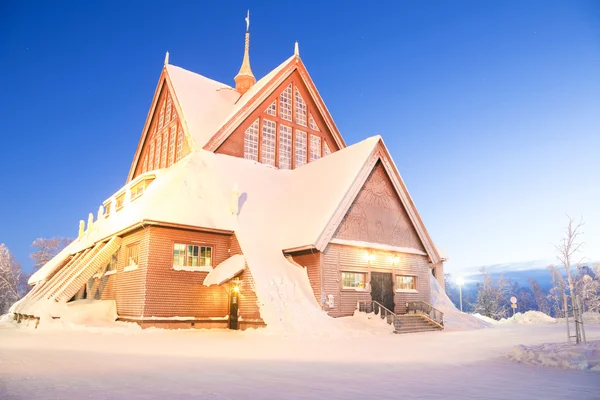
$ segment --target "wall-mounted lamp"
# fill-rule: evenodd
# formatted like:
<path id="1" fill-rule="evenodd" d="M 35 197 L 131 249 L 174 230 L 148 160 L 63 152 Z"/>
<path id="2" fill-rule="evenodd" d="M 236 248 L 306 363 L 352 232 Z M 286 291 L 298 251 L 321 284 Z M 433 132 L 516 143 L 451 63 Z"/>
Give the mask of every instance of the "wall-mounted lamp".
<path id="1" fill-rule="evenodd" d="M 399 263 L 400 259 L 400 257 L 396 254 L 395 253 L 392 257 L 392 265 L 397 265 Z"/>

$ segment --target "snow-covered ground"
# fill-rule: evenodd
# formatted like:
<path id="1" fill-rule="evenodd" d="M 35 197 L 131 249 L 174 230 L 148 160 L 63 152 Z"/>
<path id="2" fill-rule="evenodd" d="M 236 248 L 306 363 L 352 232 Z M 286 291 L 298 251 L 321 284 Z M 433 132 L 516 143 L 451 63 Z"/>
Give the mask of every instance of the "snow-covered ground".
<path id="1" fill-rule="evenodd" d="M 514 362 L 505 357 L 518 345 L 535 346 L 545 343 L 564 342 L 566 335 L 563 324 L 496 324 L 492 328 L 399 335 L 392 334 L 385 323 L 359 313 L 356 317 L 336 320 L 338 324 L 352 329 L 347 337 L 340 336 L 337 329 L 332 334 L 283 336 L 270 334 L 268 330 L 233 331 L 219 330 L 191 330 L 169 331 L 155 329 L 141 330 L 132 325 L 121 324 L 119 328 L 94 328 L 77 330 L 63 323 L 38 329 L 16 327 L 11 323 L 0 323 L 0 399 L 193 399 L 369 399 L 557 399 L 574 398 L 581 399 L 599 399 L 600 381 L 599 373 L 530 366 Z M 588 340 L 600 340 L 600 325 L 586 325 Z"/>
<path id="2" fill-rule="evenodd" d="M 587 370 L 600 372 L 600 340 L 595 340 L 585 344 L 577 345 L 570 343 L 559 343 L 547 344 L 536 346 L 516 346 L 508 356 L 509 359 L 525 364 L 564 368 L 579 370 Z"/>

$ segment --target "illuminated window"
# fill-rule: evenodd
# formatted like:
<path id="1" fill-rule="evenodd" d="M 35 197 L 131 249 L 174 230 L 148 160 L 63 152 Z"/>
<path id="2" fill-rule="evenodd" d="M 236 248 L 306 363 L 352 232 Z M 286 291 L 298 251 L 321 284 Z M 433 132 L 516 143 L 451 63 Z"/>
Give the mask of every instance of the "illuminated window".
<path id="1" fill-rule="evenodd" d="M 284 125 L 279 125 L 279 168 L 284 169 L 291 169 L 292 135 L 292 128 Z"/>
<path id="2" fill-rule="evenodd" d="M 162 128 L 164 124 L 164 120 L 165 106 L 163 102 L 160 112 L 158 127 L 159 130 L 162 129 Z"/>
<path id="3" fill-rule="evenodd" d="M 190 245 L 175 243 L 173 250 L 173 266 L 205 267 L 212 267 L 212 248 L 207 246 Z"/>
<path id="4" fill-rule="evenodd" d="M 323 141 L 323 151 L 325 156 L 331 154 L 330 148 L 329 147 L 326 141 Z"/>
<path id="5" fill-rule="evenodd" d="M 302 131 L 296 130 L 295 145 L 295 166 L 296 168 L 306 164 L 307 160 L 307 133 Z"/>
<path id="6" fill-rule="evenodd" d="M 262 135 L 262 141 L 261 162 L 268 165 L 275 165 L 275 153 L 276 131 L 276 123 L 265 119 L 263 120 Z"/>
<path id="7" fill-rule="evenodd" d="M 175 138 L 177 129 L 177 125 L 176 124 L 172 126 L 171 127 L 170 132 L 169 147 L 169 151 L 168 158 L 169 156 L 168 166 L 170 166 L 174 163 L 175 155 Z"/>
<path id="8" fill-rule="evenodd" d="M 299 92 L 297 88 L 295 88 L 295 113 L 296 123 L 301 125 L 306 126 L 307 122 L 307 106 Z"/>
<path id="9" fill-rule="evenodd" d="M 125 197 L 125 193 L 123 193 L 116 197 L 115 206 L 115 210 L 118 211 L 122 208 L 123 208 L 124 204 Z"/>
<path id="10" fill-rule="evenodd" d="M 311 114 L 309 117 L 309 121 L 310 127 L 312 130 L 319 131 L 319 129 L 314 120 Z"/>
<path id="11" fill-rule="evenodd" d="M 258 150 L 259 128 L 259 118 L 253 124 L 246 129 L 244 136 L 244 158 L 256 161 L 258 161 Z"/>
<path id="12" fill-rule="evenodd" d="M 320 136 L 310 135 L 310 160 L 311 162 L 317 160 L 321 157 L 321 140 Z"/>
<path id="13" fill-rule="evenodd" d="M 139 257 L 139 241 L 138 243 L 132 244 L 128 246 L 127 247 L 127 265 L 130 266 L 136 266 L 138 265 Z"/>
<path id="14" fill-rule="evenodd" d="M 154 165 L 154 169 L 159 169 L 160 163 L 160 153 L 161 149 L 162 141 L 161 135 L 159 134 L 156 139 L 155 150 Z"/>
<path id="15" fill-rule="evenodd" d="M 396 275 L 396 290 L 416 290 L 416 278 L 413 276 L 400 275 Z"/>
<path id="16" fill-rule="evenodd" d="M 154 149 L 155 145 L 153 140 L 150 144 L 149 152 L 148 157 L 148 170 L 152 170 L 153 169 L 154 159 Z"/>
<path id="17" fill-rule="evenodd" d="M 169 138 L 169 131 L 170 130 L 166 129 L 163 134 L 163 139 L 161 158 L 161 168 L 165 168 L 167 163 L 168 148 Z"/>
<path id="18" fill-rule="evenodd" d="M 183 143 L 183 131 L 181 125 L 179 128 L 177 140 L 177 145 L 176 160 L 178 161 L 181 159 Z"/>
<path id="19" fill-rule="evenodd" d="M 276 100 L 271 103 L 271 105 L 266 109 L 267 114 L 274 116 L 276 116 Z"/>
<path id="20" fill-rule="evenodd" d="M 342 288 L 347 289 L 365 289 L 366 285 L 366 273 L 354 272 L 342 272 Z"/>
<path id="21" fill-rule="evenodd" d="M 291 121 L 292 119 L 292 83 L 280 94 L 280 118 Z"/>
<path id="22" fill-rule="evenodd" d="M 166 122 L 168 123 L 171 119 L 172 106 L 172 102 L 170 96 L 169 96 L 167 100 L 166 113 Z"/>

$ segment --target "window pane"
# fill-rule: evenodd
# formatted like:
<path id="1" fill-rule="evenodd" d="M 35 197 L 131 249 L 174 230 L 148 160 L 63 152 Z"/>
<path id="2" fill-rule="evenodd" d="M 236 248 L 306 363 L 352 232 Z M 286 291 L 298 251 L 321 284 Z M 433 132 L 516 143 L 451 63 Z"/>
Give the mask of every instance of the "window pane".
<path id="1" fill-rule="evenodd" d="M 310 135 L 310 162 L 315 161 L 321 157 L 321 140 L 320 136 Z"/>
<path id="2" fill-rule="evenodd" d="M 296 145 L 295 152 L 295 166 L 296 168 L 306 164 L 307 154 L 307 133 L 296 129 L 296 133 L 295 144 Z"/>
<path id="3" fill-rule="evenodd" d="M 169 159 L 168 162 L 168 166 L 170 166 L 174 163 L 175 157 L 175 138 L 176 134 L 177 124 L 175 124 L 171 127 L 170 131 L 169 146 L 168 155 Z"/>
<path id="4" fill-rule="evenodd" d="M 160 163 L 160 154 L 162 142 L 162 138 L 160 134 L 156 137 L 155 152 L 154 169 L 159 169 Z"/>
<path id="5" fill-rule="evenodd" d="M 323 141 L 323 151 L 325 156 L 330 154 L 331 152 L 329 147 L 326 141 Z"/>
<path id="6" fill-rule="evenodd" d="M 246 129 L 244 137 L 244 158 L 256 161 L 258 161 L 258 148 L 259 126 L 259 119 L 257 119 L 251 126 Z"/>
<path id="7" fill-rule="evenodd" d="M 265 119 L 263 122 L 262 137 L 262 141 L 261 162 L 264 164 L 275 166 L 275 152 L 276 130 L 276 123 Z"/>
<path id="8" fill-rule="evenodd" d="M 319 131 L 319 129 L 314 120 L 311 114 L 309 118 L 310 124 L 310 128 L 316 131 Z"/>
<path id="9" fill-rule="evenodd" d="M 292 136 L 292 130 L 290 126 L 280 125 L 279 148 L 279 168 L 284 169 L 290 169 L 291 167 Z"/>
<path id="10" fill-rule="evenodd" d="M 183 135 L 183 131 L 181 126 L 180 125 L 178 132 L 177 143 L 176 160 L 179 161 L 182 155 Z"/>
<path id="11" fill-rule="evenodd" d="M 280 118 L 291 121 L 292 119 L 292 83 L 280 94 Z"/>
<path id="12" fill-rule="evenodd" d="M 276 101 L 277 100 L 273 101 L 271 105 L 267 108 L 266 112 L 270 115 L 276 116 Z"/>
<path id="13" fill-rule="evenodd" d="M 409 276 L 397 275 L 396 278 L 397 289 L 406 290 L 412 290 L 416 289 L 416 280 L 414 276 Z"/>
<path id="14" fill-rule="evenodd" d="M 307 111 L 306 104 L 304 101 L 297 88 L 295 88 L 295 109 L 296 123 L 305 126 L 307 125 Z"/>

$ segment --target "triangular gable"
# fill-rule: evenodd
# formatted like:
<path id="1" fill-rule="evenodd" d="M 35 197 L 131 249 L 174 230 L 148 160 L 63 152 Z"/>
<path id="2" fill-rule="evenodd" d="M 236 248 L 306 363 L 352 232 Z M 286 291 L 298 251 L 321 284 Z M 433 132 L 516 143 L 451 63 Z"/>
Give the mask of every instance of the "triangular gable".
<path id="1" fill-rule="evenodd" d="M 338 236 L 344 227 L 346 216 L 361 212 L 361 210 L 352 210 L 352 206 L 361 200 L 359 196 L 369 179 L 376 173 L 381 175 L 384 171 L 391 185 L 387 186 L 387 182 L 381 179 L 373 186 L 380 186 L 376 190 L 389 190 L 393 189 L 405 211 L 409 221 L 397 219 L 395 227 L 390 229 L 392 238 L 394 234 L 394 228 L 398 225 L 397 235 L 406 237 L 403 243 L 412 243 L 411 247 L 419 241 L 433 264 L 440 262 L 441 260 L 426 229 L 407 189 L 381 138 L 380 142 L 366 162 L 342 201 L 324 229 L 315 242 L 315 247 L 322 251 L 332 240 L 337 232 Z M 363 225 L 362 229 L 373 230 L 367 234 L 377 239 L 377 235 L 382 235 L 381 231 L 382 227 L 367 227 Z M 415 232 L 418 238 L 411 238 L 411 232 Z M 353 232 L 346 232 L 341 234 L 352 236 Z M 363 241 L 359 233 L 359 239 L 350 239 L 354 241 Z M 382 199 L 371 199 L 373 203 Z M 392 244 L 398 247 L 406 247 L 402 245 Z M 413 226 L 409 227 L 408 221 Z M 379 172 L 376 168 L 380 168 Z M 384 189 L 383 184 L 386 184 Z"/>
<path id="2" fill-rule="evenodd" d="M 148 153 L 160 120 L 161 111 L 166 105 L 166 98 L 171 98 L 173 113 L 179 122 L 176 130 L 175 147 L 174 151 L 182 157 L 197 148 L 201 148 L 221 125 L 223 121 L 239 98 L 239 93 L 229 86 L 176 66 L 166 64 L 161 74 L 128 177 L 128 182 L 143 171 L 144 162 L 149 163 L 149 157 L 143 157 Z M 162 167 L 162 152 L 158 167 Z M 165 167 L 170 165 L 168 156 Z M 184 140 L 178 140 L 181 134 Z M 165 141 L 161 138 L 161 147 Z M 169 152 L 170 142 L 166 150 Z M 155 169 L 148 166 L 147 170 Z"/>
<path id="3" fill-rule="evenodd" d="M 314 102 L 315 108 L 319 115 L 313 115 L 313 117 L 322 119 L 322 129 L 326 126 L 331 134 L 336 145 L 340 149 L 346 147 L 345 143 L 306 69 L 300 58 L 296 56 L 292 56 L 250 88 L 238 101 L 223 125 L 203 148 L 215 152 L 235 130 L 243 124 L 252 124 L 250 116 L 260 107 L 266 109 L 270 104 L 273 93 L 279 89 L 296 70 L 306 89 L 306 95 L 304 100 Z"/>
<path id="4" fill-rule="evenodd" d="M 340 224 L 334 236 L 335 239 L 375 243 L 424 252 L 425 249 L 391 181 L 381 162 L 377 162 Z"/>

